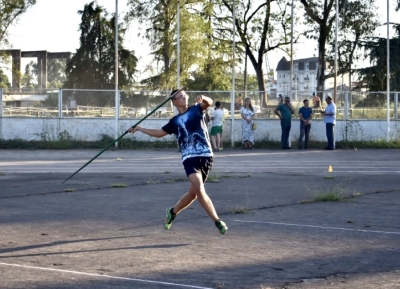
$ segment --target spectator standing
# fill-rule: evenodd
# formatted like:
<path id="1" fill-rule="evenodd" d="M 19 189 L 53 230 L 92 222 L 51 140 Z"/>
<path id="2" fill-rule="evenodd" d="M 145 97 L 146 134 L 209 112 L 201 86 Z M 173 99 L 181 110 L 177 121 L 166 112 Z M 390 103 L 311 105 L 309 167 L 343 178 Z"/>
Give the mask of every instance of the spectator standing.
<path id="1" fill-rule="evenodd" d="M 210 135 L 213 148 L 214 151 L 218 151 L 223 150 L 221 136 L 223 131 L 224 113 L 222 109 L 221 108 L 221 104 L 218 100 L 215 104 L 215 108 L 211 116 L 212 125 Z"/>
<path id="2" fill-rule="evenodd" d="M 326 123 L 326 134 L 328 142 L 328 146 L 323 149 L 326 150 L 333 150 L 335 149 L 334 140 L 334 129 L 336 122 L 336 106 L 333 102 L 331 96 L 327 96 L 326 99 L 327 105 L 326 109 L 322 113 L 324 120 L 325 125 Z"/>
<path id="3" fill-rule="evenodd" d="M 281 122 L 281 127 L 282 131 L 281 140 L 282 149 L 292 149 L 289 145 L 289 137 L 291 126 L 292 113 L 294 115 L 294 111 L 293 107 L 290 102 L 290 98 L 286 96 L 283 104 L 279 104 L 274 111 L 275 114 L 280 118 Z"/>
<path id="4" fill-rule="evenodd" d="M 278 101 L 278 105 L 285 103 L 284 102 L 282 94 L 279 94 Z"/>
<path id="5" fill-rule="evenodd" d="M 242 98 L 242 94 L 240 93 L 239 92 L 237 100 L 235 104 L 235 110 L 241 110 L 241 108 L 243 105 Z"/>
<path id="6" fill-rule="evenodd" d="M 318 110 L 322 109 L 321 104 L 321 100 L 319 96 L 314 92 L 312 98 L 313 104 L 313 108 L 316 109 L 320 109 Z"/>
<path id="7" fill-rule="evenodd" d="M 309 102 L 306 98 L 303 102 L 304 106 L 299 109 L 300 127 L 300 134 L 299 138 L 298 147 L 300 149 L 302 149 L 302 144 L 303 138 L 305 135 L 305 138 L 304 149 L 308 149 L 309 137 L 309 133 L 311 128 L 312 110 L 309 106 Z"/>
<path id="8" fill-rule="evenodd" d="M 242 142 L 243 146 L 242 149 L 253 149 L 254 143 L 254 133 L 252 127 L 253 122 L 253 118 L 255 115 L 253 107 L 252 107 L 250 98 L 246 98 L 244 106 L 240 109 L 242 120 Z"/>

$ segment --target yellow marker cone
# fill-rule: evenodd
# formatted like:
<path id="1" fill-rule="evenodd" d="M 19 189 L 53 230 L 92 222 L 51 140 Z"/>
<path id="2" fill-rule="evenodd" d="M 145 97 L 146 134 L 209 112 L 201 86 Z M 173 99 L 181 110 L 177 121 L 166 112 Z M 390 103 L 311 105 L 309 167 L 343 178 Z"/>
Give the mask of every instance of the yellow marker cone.
<path id="1" fill-rule="evenodd" d="M 328 173 L 325 177 L 324 175 L 324 179 L 334 179 L 335 177 L 333 171 L 333 169 L 331 165 L 329 165 L 328 169 Z"/>

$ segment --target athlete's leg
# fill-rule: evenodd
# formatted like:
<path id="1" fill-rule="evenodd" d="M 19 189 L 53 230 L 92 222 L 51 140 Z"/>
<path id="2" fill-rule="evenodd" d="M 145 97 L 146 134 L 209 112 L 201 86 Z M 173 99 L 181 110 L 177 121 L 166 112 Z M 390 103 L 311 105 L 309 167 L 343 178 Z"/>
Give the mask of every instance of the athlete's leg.
<path id="1" fill-rule="evenodd" d="M 177 214 L 189 206 L 195 201 L 197 197 L 195 189 L 190 185 L 189 191 L 181 197 L 181 198 L 174 207 L 173 213 Z"/>
<path id="2" fill-rule="evenodd" d="M 207 194 L 204 187 L 203 178 L 201 173 L 193 173 L 188 176 L 188 177 L 191 183 L 190 191 L 195 193 L 200 204 L 211 218 L 212 218 L 214 222 L 218 220 L 218 216 L 216 212 L 213 204 L 211 200 Z"/>

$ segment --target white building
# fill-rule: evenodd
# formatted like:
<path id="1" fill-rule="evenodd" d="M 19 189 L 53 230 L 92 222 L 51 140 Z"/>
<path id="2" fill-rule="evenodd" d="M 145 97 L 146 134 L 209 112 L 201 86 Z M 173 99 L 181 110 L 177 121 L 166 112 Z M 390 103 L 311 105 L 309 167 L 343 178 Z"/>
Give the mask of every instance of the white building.
<path id="1" fill-rule="evenodd" d="M 292 93 L 296 99 L 297 92 L 304 92 L 310 95 L 317 90 L 317 79 L 318 61 L 318 57 L 313 57 L 301 59 L 293 60 L 293 65 L 294 67 L 293 72 L 292 89 Z M 283 96 L 290 95 L 290 61 L 283 57 L 278 63 L 276 70 L 277 76 L 277 95 L 282 94 Z"/>
<path id="2" fill-rule="evenodd" d="M 270 79 L 265 82 L 265 87 L 266 91 L 269 95 L 271 94 L 275 95 L 277 91 L 277 81 L 274 79 Z"/>

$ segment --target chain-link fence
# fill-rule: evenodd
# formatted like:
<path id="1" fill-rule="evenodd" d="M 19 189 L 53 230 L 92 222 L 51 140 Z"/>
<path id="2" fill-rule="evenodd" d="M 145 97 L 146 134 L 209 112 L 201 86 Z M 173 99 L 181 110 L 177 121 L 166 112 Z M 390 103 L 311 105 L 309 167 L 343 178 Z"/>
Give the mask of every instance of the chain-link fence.
<path id="1" fill-rule="evenodd" d="M 116 94 L 114 90 L 91 90 L 73 89 L 51 90 L 8 89 L 3 90 L 0 109 L 3 117 L 62 117 L 115 118 L 115 102 Z M 335 99 L 338 119 L 386 119 L 387 109 L 387 97 L 385 92 L 351 92 L 338 90 Z M 170 91 L 160 91 L 131 90 L 127 91 L 118 91 L 119 101 L 119 118 L 141 118 L 145 116 L 170 95 Z M 235 91 L 233 108 L 235 118 L 240 118 L 240 108 L 248 96 L 250 100 L 258 118 L 276 118 L 273 111 L 280 101 L 280 95 L 276 93 L 253 91 Z M 321 118 L 321 111 L 326 105 L 325 99 L 327 95 L 334 96 L 332 91 L 317 92 L 307 91 L 292 91 L 291 102 L 295 110 L 294 118 L 298 117 L 298 111 L 303 105 L 303 100 L 309 99 L 309 106 L 313 108 L 315 118 Z M 201 94 L 209 97 L 216 101 L 220 101 L 226 116 L 230 118 L 232 91 L 185 91 L 189 98 L 189 104 L 192 104 L 195 96 Z M 150 118 L 170 118 L 176 113 L 171 102 L 167 102 L 154 113 Z M 390 92 L 390 118 L 398 120 L 398 92 Z"/>
<path id="2" fill-rule="evenodd" d="M 115 117 L 115 91 L 111 90 L 83 90 L 63 89 L 61 91 L 62 113 L 62 117 Z"/>
<path id="3" fill-rule="evenodd" d="M 3 108 L 2 113 L 3 117 L 58 117 L 58 98 L 59 92 L 58 90 L 36 89 L 4 89 L 2 96 L 2 106 Z"/>

